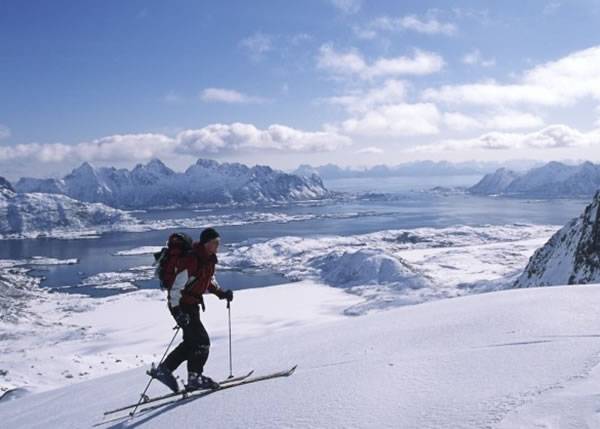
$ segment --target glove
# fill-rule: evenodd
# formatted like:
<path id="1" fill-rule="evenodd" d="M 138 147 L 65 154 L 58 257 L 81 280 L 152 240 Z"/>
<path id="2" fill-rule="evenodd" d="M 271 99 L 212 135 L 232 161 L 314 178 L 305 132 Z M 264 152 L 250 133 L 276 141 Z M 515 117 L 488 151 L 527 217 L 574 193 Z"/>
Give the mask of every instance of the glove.
<path id="1" fill-rule="evenodd" d="M 190 323 L 190 315 L 182 311 L 181 310 L 179 306 L 177 306 L 172 309 L 173 315 L 178 326 L 182 328 L 187 327 Z"/>
<path id="2" fill-rule="evenodd" d="M 222 299 L 226 299 L 229 302 L 233 300 L 233 291 L 228 289 L 229 290 L 219 290 L 217 295 L 219 299 L 224 300 Z"/>

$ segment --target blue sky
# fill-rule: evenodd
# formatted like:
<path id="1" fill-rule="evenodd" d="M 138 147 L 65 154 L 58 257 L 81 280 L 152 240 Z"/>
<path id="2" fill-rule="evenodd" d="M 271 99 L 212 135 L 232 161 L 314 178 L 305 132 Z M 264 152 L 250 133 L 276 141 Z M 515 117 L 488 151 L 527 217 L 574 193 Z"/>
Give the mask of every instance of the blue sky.
<path id="1" fill-rule="evenodd" d="M 600 2 L 587 0 L 486 2 L 329 0 L 287 1 L 24 1 L 0 0 L 0 176 L 59 175 L 85 160 L 97 165 L 131 166 L 158 157 L 179 170 L 199 157 L 264 164 L 289 169 L 301 163 L 353 165 L 393 164 L 413 160 L 589 159 L 600 162 L 600 78 L 595 76 L 600 68 Z"/>

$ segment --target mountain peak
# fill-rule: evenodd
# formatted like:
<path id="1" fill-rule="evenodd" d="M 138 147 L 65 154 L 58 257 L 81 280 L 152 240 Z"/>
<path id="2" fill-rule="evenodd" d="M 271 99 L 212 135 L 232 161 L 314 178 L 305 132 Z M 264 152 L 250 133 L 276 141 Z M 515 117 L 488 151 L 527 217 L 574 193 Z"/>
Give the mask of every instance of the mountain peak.
<path id="1" fill-rule="evenodd" d="M 220 165 L 220 163 L 216 161 L 211 159 L 200 158 L 196 161 L 195 165 L 205 168 L 210 168 L 208 169 L 214 168 L 218 168 Z"/>
<path id="2" fill-rule="evenodd" d="M 165 165 L 161 160 L 157 158 L 153 158 L 153 159 L 146 163 L 145 165 L 141 164 L 137 164 L 135 168 L 132 171 L 132 173 L 143 172 L 141 171 L 153 173 L 160 176 L 171 176 L 175 172 Z"/>
<path id="3" fill-rule="evenodd" d="M 96 170 L 95 169 L 89 162 L 85 161 L 78 167 L 73 170 L 71 174 L 95 174 Z"/>

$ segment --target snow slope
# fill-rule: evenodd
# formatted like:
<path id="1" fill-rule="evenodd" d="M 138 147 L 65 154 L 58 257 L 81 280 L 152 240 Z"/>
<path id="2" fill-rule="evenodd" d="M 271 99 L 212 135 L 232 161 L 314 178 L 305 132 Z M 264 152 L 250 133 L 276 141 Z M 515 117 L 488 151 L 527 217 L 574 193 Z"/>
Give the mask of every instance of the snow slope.
<path id="1" fill-rule="evenodd" d="M 258 166 L 250 167 L 237 163 L 219 163 L 212 160 L 200 159 L 183 173 L 177 173 L 170 169 L 156 158 L 144 165 L 139 164 L 133 170 L 110 168 L 96 168 L 86 162 L 61 179 L 47 179 L 21 178 L 14 187 L 20 192 L 40 192 L 64 194 L 76 199 L 88 202 L 101 202 L 115 207 L 126 208 L 139 208 L 192 205 L 202 203 L 219 203 L 224 204 L 239 203 L 252 204 L 270 202 L 293 201 L 324 198 L 330 195 L 318 176 L 302 177 L 272 169 L 267 166 Z"/>
<path id="2" fill-rule="evenodd" d="M 274 327 L 258 337 L 243 339 L 236 335 L 234 346 L 234 369 L 238 374 L 254 367 L 260 373 L 299 364 L 297 372 L 291 378 L 264 382 L 212 394 L 203 398 L 143 413 L 130 420 L 114 420 L 95 427 L 118 428 L 209 427 L 214 428 L 514 428 L 594 428 L 600 426 L 599 366 L 600 338 L 597 334 L 600 320 L 597 304 L 600 300 L 600 286 L 522 289 L 470 296 L 392 309 L 353 318 L 325 321 L 317 325 Z M 0 401 L 0 420 L 5 428 L 90 428 L 102 421 L 102 412 L 135 400 L 146 380 L 143 367 L 31 396 L 26 400 Z M 226 338 L 216 338 L 206 373 L 225 375 L 228 371 Z M 237 304 L 241 306 L 254 291 L 243 291 Z M 161 386 L 152 385 L 151 394 L 165 392 Z M 321 299 L 317 294 L 307 296 L 304 303 Z M 278 296 L 276 302 L 285 303 L 285 296 Z M 139 336 L 150 336 L 148 332 L 140 331 Z M 234 329 L 241 322 L 234 318 Z"/>
<path id="3" fill-rule="evenodd" d="M 515 282 L 515 287 L 524 287 L 554 285 L 595 283 L 600 282 L 600 241 L 600 192 L 597 192 L 592 201 L 579 217 L 573 219 L 557 232 L 541 247 L 533 254 L 523 272 Z"/>

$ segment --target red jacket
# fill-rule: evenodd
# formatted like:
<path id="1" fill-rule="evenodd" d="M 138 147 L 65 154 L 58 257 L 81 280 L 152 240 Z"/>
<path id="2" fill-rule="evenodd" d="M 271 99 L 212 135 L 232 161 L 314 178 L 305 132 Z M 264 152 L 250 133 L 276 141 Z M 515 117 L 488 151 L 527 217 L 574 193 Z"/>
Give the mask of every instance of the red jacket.
<path id="1" fill-rule="evenodd" d="M 203 300 L 202 295 L 207 292 L 217 294 L 221 291 L 219 286 L 214 277 L 215 270 L 215 266 L 218 262 L 216 255 L 208 253 L 203 245 L 198 243 L 194 243 L 192 250 L 186 255 L 178 259 L 175 279 L 173 285 L 169 291 L 169 306 L 174 307 L 180 304 L 203 304 Z"/>

